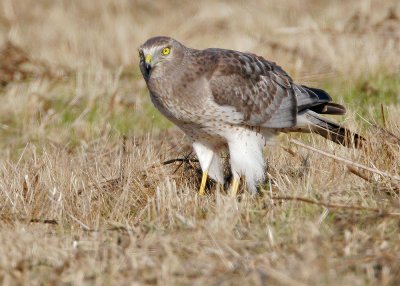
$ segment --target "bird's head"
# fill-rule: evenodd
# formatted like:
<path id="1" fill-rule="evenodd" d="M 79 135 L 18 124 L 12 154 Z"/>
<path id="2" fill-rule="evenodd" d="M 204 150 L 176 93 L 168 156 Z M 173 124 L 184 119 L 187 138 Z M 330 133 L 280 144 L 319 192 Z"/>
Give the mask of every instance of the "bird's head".
<path id="1" fill-rule="evenodd" d="M 175 65 L 177 60 L 181 58 L 182 52 L 182 45 L 174 39 L 167 37 L 159 36 L 148 39 L 143 45 L 139 47 L 140 67 L 143 77 L 147 82 L 150 76 L 154 71 L 156 69 L 160 71 L 164 70 L 168 65 Z"/>

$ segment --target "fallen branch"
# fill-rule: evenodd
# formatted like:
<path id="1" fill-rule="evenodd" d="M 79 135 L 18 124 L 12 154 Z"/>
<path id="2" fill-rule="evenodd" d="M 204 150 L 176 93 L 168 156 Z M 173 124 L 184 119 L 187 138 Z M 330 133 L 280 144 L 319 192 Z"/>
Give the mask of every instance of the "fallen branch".
<path id="1" fill-rule="evenodd" d="M 152 165 L 147 168 L 148 169 L 158 168 L 163 166 L 172 164 L 178 162 L 182 164 L 179 164 L 178 168 L 184 163 L 190 164 L 193 168 L 193 163 L 195 163 L 200 162 L 196 159 L 182 158 L 177 158 L 173 159 L 167 160 L 166 161 Z"/>
<path id="2" fill-rule="evenodd" d="M 346 209 L 355 210 L 368 211 L 377 213 L 383 216 L 398 217 L 400 216 L 400 213 L 396 212 L 387 212 L 384 210 L 377 208 L 365 207 L 340 204 L 333 204 L 329 203 L 321 202 L 307 198 L 302 197 L 284 196 L 277 196 L 275 197 L 271 197 L 272 200 L 274 200 L 297 201 L 326 207 L 327 208 Z"/>
<path id="3" fill-rule="evenodd" d="M 394 175 L 392 175 L 386 172 L 377 169 L 371 168 L 366 166 L 338 156 L 332 154 L 318 149 L 307 145 L 302 143 L 301 142 L 291 138 L 290 142 L 297 145 L 310 150 L 316 152 L 325 156 L 344 163 L 351 166 L 366 170 L 380 175 L 386 177 L 399 181 L 400 181 L 400 176 Z"/>
<path id="4" fill-rule="evenodd" d="M 347 166 L 347 168 L 349 171 L 351 173 L 359 177 L 368 182 L 372 182 L 372 179 L 368 176 L 365 174 L 364 174 L 357 169 L 351 166 Z"/>
<path id="5" fill-rule="evenodd" d="M 396 261 L 396 256 L 388 252 L 384 251 L 376 255 L 359 255 L 352 257 L 350 257 L 343 259 L 333 264 L 335 268 L 343 269 L 347 268 L 352 265 L 369 263 L 379 261 L 385 261 L 389 263 L 392 263 Z"/>
<path id="6" fill-rule="evenodd" d="M 197 159 L 181 158 L 177 158 L 175 159 L 171 159 L 163 162 L 162 165 L 166 165 L 171 164 L 177 162 L 190 163 L 188 164 L 192 163 L 195 163 L 199 161 Z"/>
<path id="7" fill-rule="evenodd" d="M 36 223 L 51 224 L 56 225 L 59 223 L 54 219 L 32 219 L 31 218 L 30 223 Z"/>

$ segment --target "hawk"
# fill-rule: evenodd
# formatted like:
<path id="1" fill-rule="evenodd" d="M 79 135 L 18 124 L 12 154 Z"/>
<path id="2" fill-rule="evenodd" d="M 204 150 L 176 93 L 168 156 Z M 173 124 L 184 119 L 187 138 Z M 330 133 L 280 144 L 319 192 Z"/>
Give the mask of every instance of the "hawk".
<path id="1" fill-rule="evenodd" d="M 152 102 L 161 113 L 179 127 L 191 140 L 203 172 L 199 193 L 204 194 L 207 176 L 224 185 L 223 165 L 221 159 L 221 152 L 228 150 L 230 155 L 230 165 L 233 177 L 232 186 L 232 193 L 236 195 L 241 177 L 245 178 L 247 190 L 256 193 L 258 184 L 265 179 L 265 161 L 263 155 L 263 147 L 281 132 L 314 132 L 339 144 L 347 146 L 359 146 L 363 138 L 321 115 L 322 114 L 344 115 L 346 111 L 344 106 L 332 102 L 332 98 L 323 90 L 294 83 L 290 76 L 278 65 L 254 54 L 224 49 L 212 48 L 201 50 L 189 48 L 169 37 L 159 36 L 148 39 L 139 49 L 140 69 L 148 88 Z"/>

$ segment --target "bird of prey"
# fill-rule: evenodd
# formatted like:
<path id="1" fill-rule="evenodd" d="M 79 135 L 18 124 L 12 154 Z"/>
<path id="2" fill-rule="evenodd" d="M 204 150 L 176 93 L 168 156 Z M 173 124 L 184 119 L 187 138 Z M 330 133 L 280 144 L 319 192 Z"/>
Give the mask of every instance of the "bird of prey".
<path id="1" fill-rule="evenodd" d="M 323 90 L 294 83 L 290 76 L 278 65 L 254 54 L 224 49 L 212 48 L 201 50 L 189 48 L 169 37 L 159 36 L 148 39 L 139 49 L 140 69 L 149 90 L 152 102 L 159 111 L 181 129 L 192 141 L 193 147 L 200 163 L 203 173 L 199 193 L 204 194 L 207 176 L 224 185 L 223 165 L 221 161 L 221 153 L 228 149 L 230 156 L 230 165 L 233 177 L 232 185 L 232 193 L 237 194 L 241 176 L 245 178 L 247 190 L 256 193 L 258 184 L 264 181 L 265 173 L 265 161 L 263 157 L 263 147 L 281 132 L 314 132 L 339 144 L 347 146 L 359 146 L 363 138 L 321 115 L 326 114 L 343 115 L 346 111 L 344 106 L 332 102 L 331 97 Z"/>

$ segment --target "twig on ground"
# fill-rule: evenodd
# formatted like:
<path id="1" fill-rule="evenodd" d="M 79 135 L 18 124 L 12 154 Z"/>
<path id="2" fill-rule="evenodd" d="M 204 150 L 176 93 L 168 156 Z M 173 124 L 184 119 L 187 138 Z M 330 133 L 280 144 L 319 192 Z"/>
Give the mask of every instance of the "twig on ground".
<path id="1" fill-rule="evenodd" d="M 336 263 L 334 263 L 335 268 L 341 269 L 346 268 L 352 265 L 368 263 L 376 261 L 380 261 L 385 260 L 389 262 L 390 263 L 396 261 L 396 256 L 388 252 L 383 251 L 385 252 L 382 252 L 377 255 L 358 255 L 344 259 L 339 259 L 341 260 Z"/>
<path id="2" fill-rule="evenodd" d="M 386 127 L 384 128 L 376 124 L 372 123 L 370 124 L 376 129 L 377 129 L 382 132 L 389 136 L 391 138 L 391 142 L 396 144 L 400 144 L 400 138 L 393 133 L 389 131 Z"/>
<path id="3" fill-rule="evenodd" d="M 198 160 L 197 159 L 181 158 L 177 158 L 175 159 L 171 159 L 163 162 L 162 165 L 166 165 L 171 164 L 176 162 L 180 162 L 189 163 L 189 164 L 198 162 Z"/>
<path id="4" fill-rule="evenodd" d="M 286 285 L 290 286 L 294 285 L 299 286 L 306 285 L 297 279 L 291 278 L 291 277 L 287 275 L 287 273 L 277 270 L 271 267 L 267 267 L 266 269 L 257 269 L 259 273 L 260 274 L 273 280 L 277 282 L 282 285 Z"/>
<path id="5" fill-rule="evenodd" d="M 126 167 L 128 163 L 127 161 L 128 161 L 127 142 L 127 137 L 125 134 L 122 138 L 121 158 L 120 176 L 121 182 L 125 182 L 125 173 Z"/>
<path id="6" fill-rule="evenodd" d="M 384 128 L 386 129 L 387 128 L 385 114 L 384 110 L 384 106 L 381 102 L 381 114 Z"/>
<path id="7" fill-rule="evenodd" d="M 87 231 L 94 231 L 91 228 L 75 217 L 73 215 L 69 214 L 68 215 L 68 216 L 80 225 L 81 225 L 82 228 Z"/>
<path id="8" fill-rule="evenodd" d="M 163 166 L 171 164 L 178 162 L 183 163 L 187 163 L 191 165 L 193 167 L 192 163 L 196 163 L 199 161 L 196 159 L 190 159 L 186 157 L 184 158 L 177 158 L 168 160 L 161 163 L 154 164 L 147 168 L 150 169 L 157 168 Z"/>
<path id="9" fill-rule="evenodd" d="M 368 211 L 377 213 L 385 217 L 399 217 L 400 213 L 398 212 L 387 212 L 384 210 L 377 208 L 350 205 L 336 204 L 321 202 L 307 198 L 302 197 L 286 196 L 277 196 L 275 197 L 271 197 L 272 200 L 274 200 L 297 201 L 326 207 L 326 208 L 330 208 L 355 210 Z"/>
<path id="10" fill-rule="evenodd" d="M 196 168 L 192 165 L 194 164 L 189 161 L 190 160 L 189 157 L 191 156 L 192 152 L 190 152 L 190 153 L 184 156 L 185 157 L 184 159 L 188 160 L 188 164 L 190 164 L 190 166 L 194 169 Z M 174 175 L 177 172 L 186 161 L 181 161 L 181 162 L 176 168 L 173 173 Z"/>
<path id="11" fill-rule="evenodd" d="M 347 168 L 349 171 L 351 173 L 359 177 L 368 182 L 372 182 L 372 178 L 369 176 L 361 172 L 355 168 L 351 166 L 347 166 Z"/>
<path id="12" fill-rule="evenodd" d="M 56 225 L 59 223 L 54 219 L 32 219 L 31 218 L 30 223 L 36 223 L 51 224 Z"/>
<path id="13" fill-rule="evenodd" d="M 291 139 L 290 142 L 299 146 L 310 150 L 316 152 L 325 156 L 344 163 L 351 166 L 366 170 L 380 175 L 386 177 L 399 181 L 400 181 L 400 176 L 390 174 L 386 172 L 377 169 L 371 168 L 366 166 L 341 157 L 335 155 L 304 144 L 294 139 Z"/>

